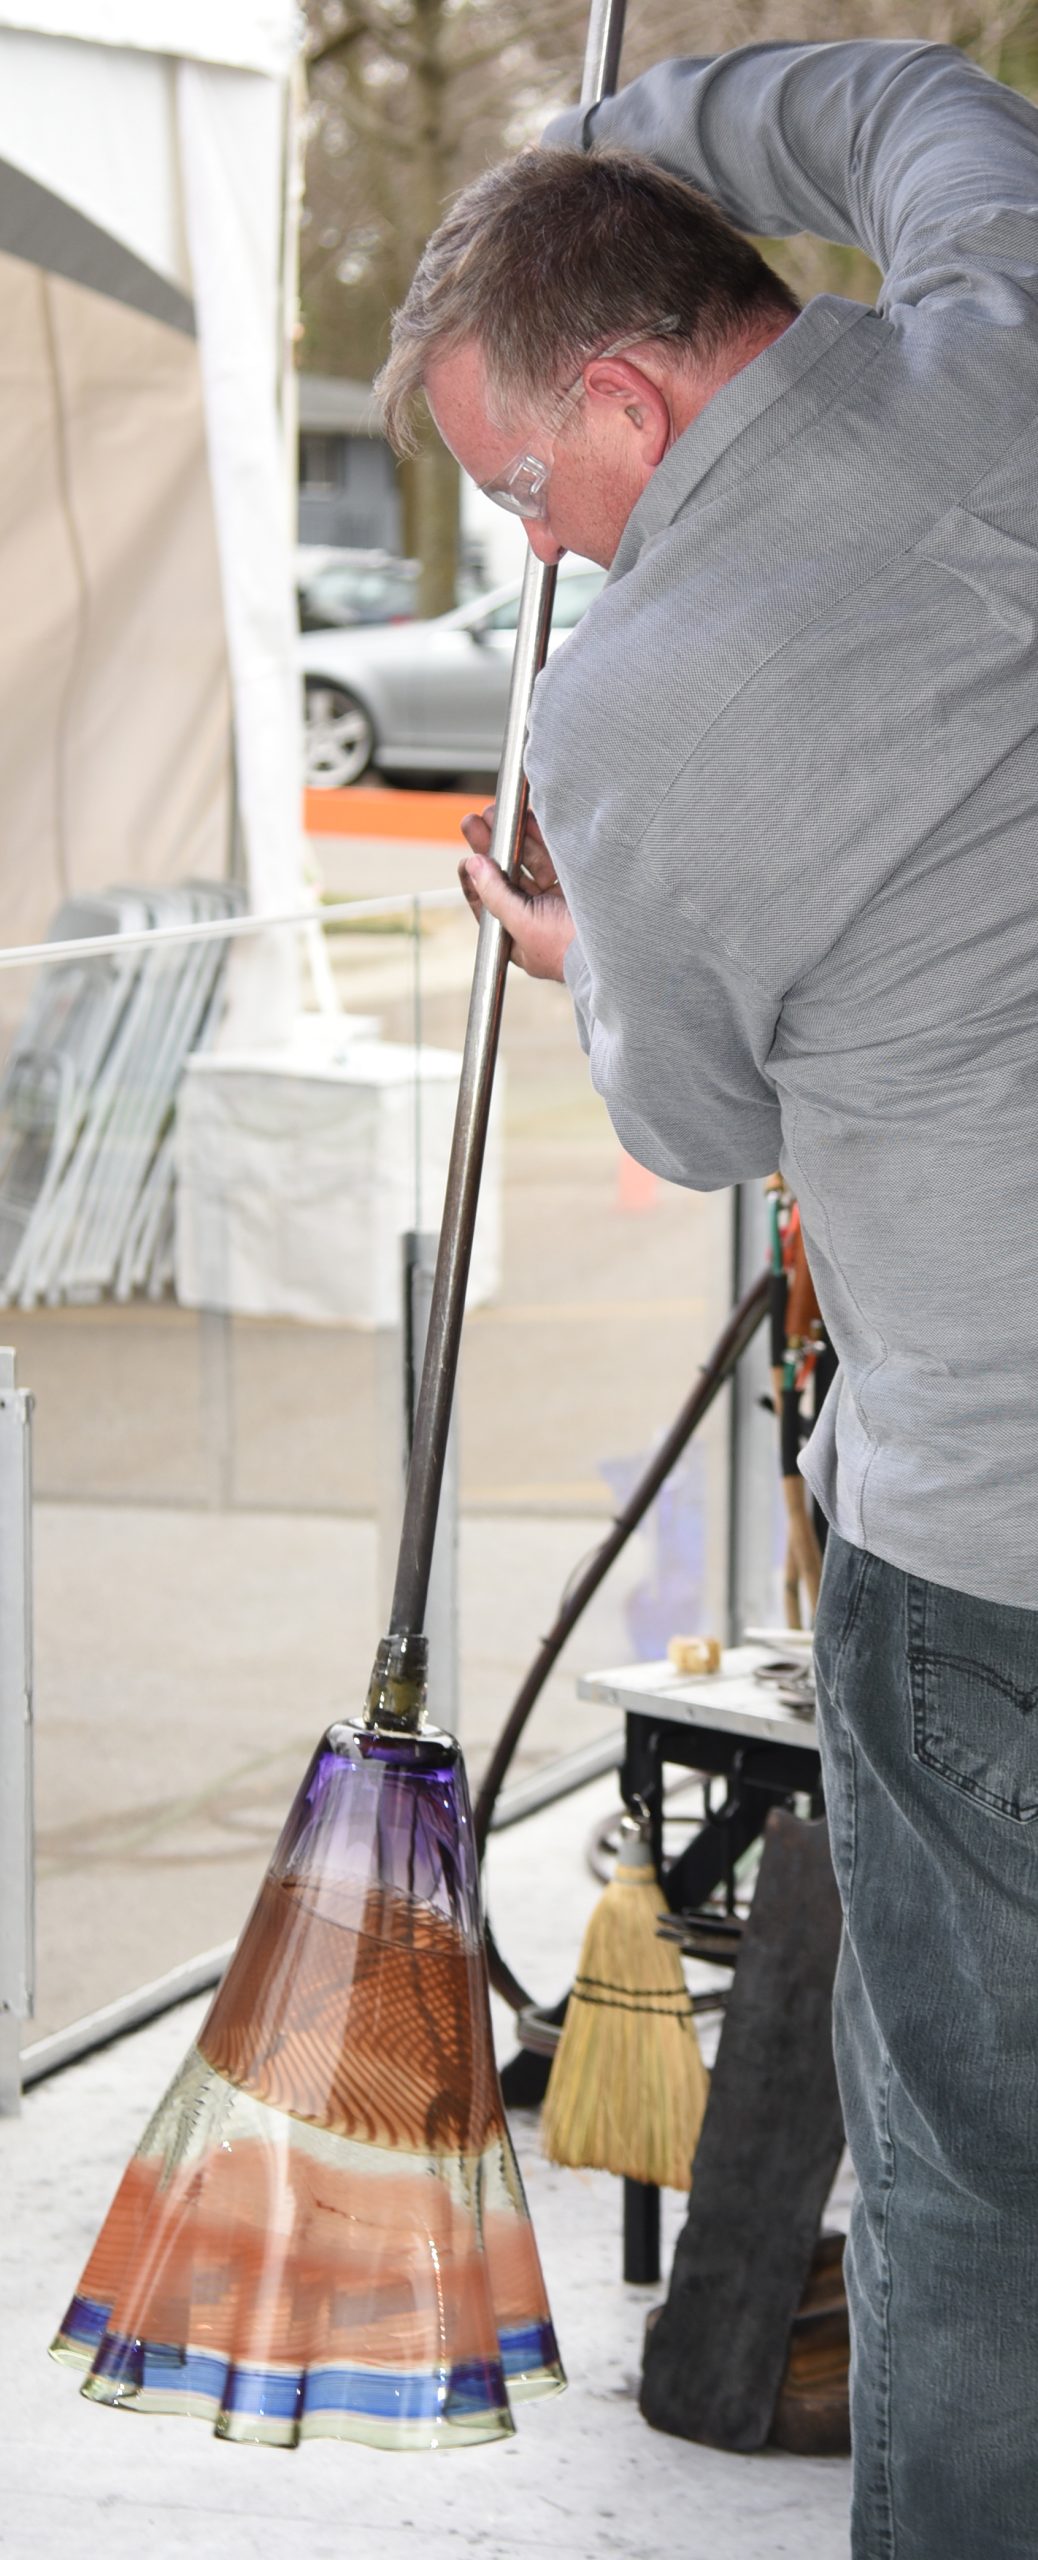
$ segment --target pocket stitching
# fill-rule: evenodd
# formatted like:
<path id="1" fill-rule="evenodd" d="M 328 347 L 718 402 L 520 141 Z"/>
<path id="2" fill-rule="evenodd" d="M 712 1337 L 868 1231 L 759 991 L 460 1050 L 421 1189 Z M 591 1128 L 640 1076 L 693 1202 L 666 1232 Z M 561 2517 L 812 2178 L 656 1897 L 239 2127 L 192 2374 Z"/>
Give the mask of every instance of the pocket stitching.
<path id="1" fill-rule="evenodd" d="M 934 1665 L 943 1664 L 950 1668 L 977 1675 L 999 1692 L 1024 1715 L 1030 1715 L 1038 1704 L 1038 1687 L 1024 1690 L 990 1666 L 972 1657 L 966 1657 L 936 1649 L 927 1651 L 926 1659 Z"/>
<path id="2" fill-rule="evenodd" d="M 921 1764 L 968 1799 L 988 1808 L 1021 1825 L 1029 1823 L 1038 1818 L 1038 1801 L 1024 1805 L 1016 1804 L 973 1779 L 967 1779 L 938 1758 L 921 1735 L 917 1716 L 916 1721 L 916 1757 Z"/>
<path id="3" fill-rule="evenodd" d="M 910 1581 L 908 1593 L 909 1642 L 908 1661 L 913 1713 L 913 1740 L 916 1760 L 967 1799 L 1021 1826 L 1038 1819 L 1038 1800 L 1021 1806 L 972 1778 L 966 1778 L 937 1756 L 924 1729 L 927 1672 L 941 1664 L 982 1675 L 1017 1707 L 1022 1696 L 1036 1702 L 1038 1692 L 1024 1691 L 974 1658 L 960 1657 L 937 1650 L 928 1645 L 926 1629 L 926 1587 Z"/>

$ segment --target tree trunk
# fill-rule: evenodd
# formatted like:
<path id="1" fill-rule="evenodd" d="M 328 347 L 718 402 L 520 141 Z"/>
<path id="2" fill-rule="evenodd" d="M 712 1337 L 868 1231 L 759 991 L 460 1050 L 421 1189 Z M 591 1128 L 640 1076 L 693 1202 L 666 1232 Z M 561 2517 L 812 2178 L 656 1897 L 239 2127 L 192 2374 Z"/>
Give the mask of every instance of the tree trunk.
<path id="1" fill-rule="evenodd" d="M 415 259 L 439 222 L 453 182 L 452 152 L 446 117 L 448 78 L 443 52 L 445 0 L 414 0 L 413 36 L 415 113 L 413 130 L 416 153 L 414 169 Z M 430 424 L 413 463 L 413 488 L 417 538 L 416 550 L 421 566 L 418 610 L 425 616 L 449 610 L 455 600 L 458 559 L 460 492 L 458 467 Z"/>
<path id="2" fill-rule="evenodd" d="M 418 534 L 417 553 L 421 565 L 418 610 L 421 615 L 434 615 L 451 609 L 456 599 L 459 534 L 459 471 L 453 458 L 431 428 L 412 464 L 415 513 Z"/>

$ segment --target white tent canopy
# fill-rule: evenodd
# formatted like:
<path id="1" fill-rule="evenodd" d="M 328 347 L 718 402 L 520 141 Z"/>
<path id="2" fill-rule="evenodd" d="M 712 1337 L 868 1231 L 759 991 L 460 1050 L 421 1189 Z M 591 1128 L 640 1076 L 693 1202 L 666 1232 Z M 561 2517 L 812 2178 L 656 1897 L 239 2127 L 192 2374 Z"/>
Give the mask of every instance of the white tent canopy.
<path id="1" fill-rule="evenodd" d="M 291 216 L 294 5 L 280 0 L 0 0 L 0 530 L 5 564 L 0 650 L 0 941 L 36 940 L 64 895 L 109 883 L 225 873 L 236 807 L 251 905 L 264 912 L 301 903 L 299 714 L 291 582 L 292 509 L 283 402 Z M 291 1008 L 290 972 L 274 970 L 261 994 L 255 958 L 250 971 L 267 1035 Z"/>

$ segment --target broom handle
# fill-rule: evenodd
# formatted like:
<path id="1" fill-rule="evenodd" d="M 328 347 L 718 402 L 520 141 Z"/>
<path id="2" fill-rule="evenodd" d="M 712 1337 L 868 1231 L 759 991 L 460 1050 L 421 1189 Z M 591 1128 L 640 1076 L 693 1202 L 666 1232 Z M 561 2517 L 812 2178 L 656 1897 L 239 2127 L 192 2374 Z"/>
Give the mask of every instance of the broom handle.
<path id="1" fill-rule="evenodd" d="M 510 941 L 502 925 L 484 909 L 480 921 L 449 1167 L 406 1491 L 399 1557 L 390 1615 L 390 1637 L 419 1634 L 423 1630 L 488 1123 Z M 557 572 L 528 554 L 524 575 L 490 853 L 511 882 L 517 877 L 529 795 L 522 760 L 533 686 L 547 653 Z M 622 41 L 625 0 L 592 0 L 580 101 L 588 109 L 614 90 Z"/>

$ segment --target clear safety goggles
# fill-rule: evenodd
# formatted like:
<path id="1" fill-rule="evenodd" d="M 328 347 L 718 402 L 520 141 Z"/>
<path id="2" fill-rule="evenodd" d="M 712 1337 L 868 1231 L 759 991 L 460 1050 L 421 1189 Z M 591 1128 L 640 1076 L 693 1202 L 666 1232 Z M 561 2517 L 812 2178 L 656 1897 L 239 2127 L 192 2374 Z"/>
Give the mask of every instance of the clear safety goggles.
<path id="1" fill-rule="evenodd" d="M 482 494 L 498 506 L 526 521 L 544 522 L 547 515 L 547 493 L 554 461 L 554 441 L 587 390 L 582 372 L 561 396 L 562 410 L 545 459 L 530 453 L 517 453 L 498 476 L 480 486 Z M 677 317 L 671 316 L 632 332 L 585 358 L 585 363 L 625 353 L 635 346 L 672 333 L 681 325 Z"/>

